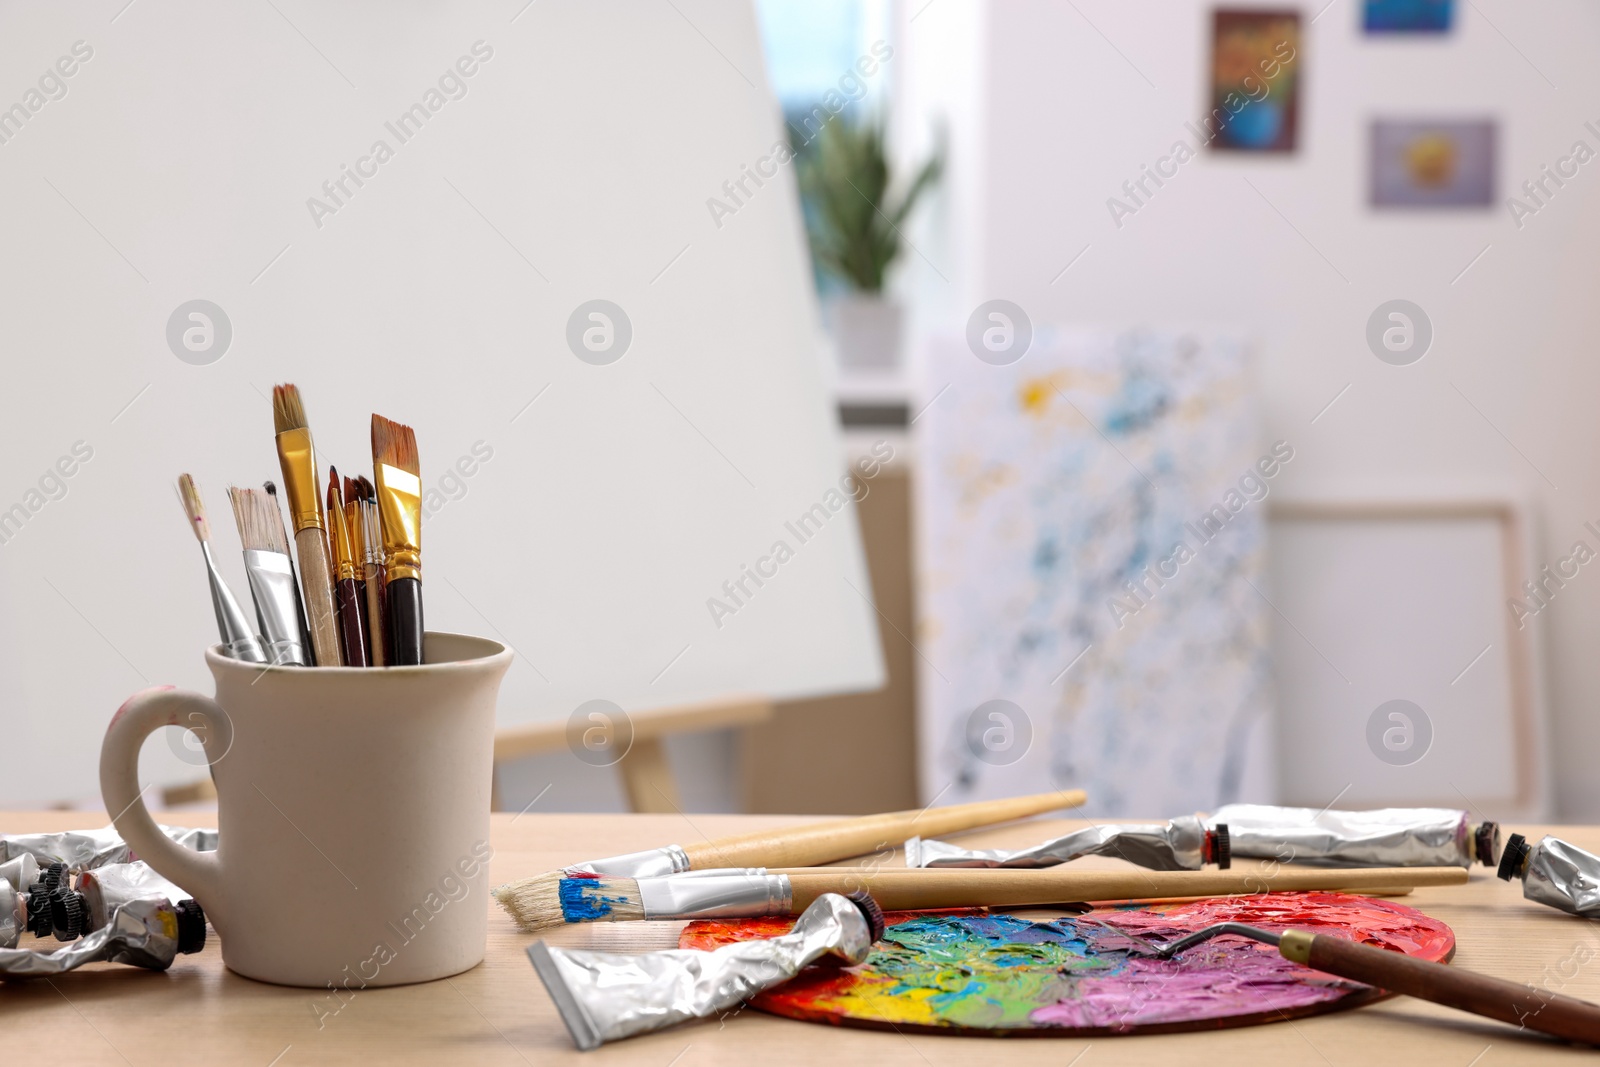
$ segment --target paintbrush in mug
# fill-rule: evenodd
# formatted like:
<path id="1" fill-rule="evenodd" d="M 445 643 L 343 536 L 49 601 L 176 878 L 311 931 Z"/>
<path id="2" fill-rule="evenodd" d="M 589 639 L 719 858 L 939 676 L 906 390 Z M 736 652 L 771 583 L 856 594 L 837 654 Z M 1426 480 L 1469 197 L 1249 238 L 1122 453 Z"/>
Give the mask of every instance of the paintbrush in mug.
<path id="1" fill-rule="evenodd" d="M 352 667 L 368 667 L 365 648 L 366 634 L 361 612 L 362 602 L 355 576 L 355 568 L 340 481 L 336 468 L 330 467 L 329 482 L 326 491 L 326 507 L 330 553 L 334 566 L 335 601 L 345 665 Z"/>
<path id="2" fill-rule="evenodd" d="M 384 547 L 391 666 L 419 665 L 423 662 L 423 603 L 420 577 L 421 503 L 420 463 L 413 428 L 373 414 L 371 424 L 373 462 Z"/>
<path id="3" fill-rule="evenodd" d="M 274 521 L 276 507 L 264 491 L 229 487 L 228 491 L 242 546 L 246 572 L 268 662 L 279 665 L 307 665 L 295 609 L 296 597 L 292 567 L 281 524 Z"/>
<path id="4" fill-rule="evenodd" d="M 899 845 L 916 834 L 935 835 L 971 830 L 1083 805 L 1087 798 L 1082 790 L 1060 790 L 1035 795 L 837 819 L 774 830 L 759 831 L 681 846 L 675 845 L 581 863 L 493 889 L 494 896 L 520 926 L 532 930 L 560 913 L 560 884 L 573 872 L 639 878 L 668 875 L 693 870 L 735 867 L 807 867 L 862 856 Z"/>
<path id="5" fill-rule="evenodd" d="M 223 651 L 228 657 L 252 663 L 266 663 L 266 656 L 244 613 L 217 569 L 209 547 L 210 532 L 202 499 L 191 475 L 184 473 L 178 478 L 178 494 L 192 530 L 200 544 L 206 565 L 211 595 Z"/>
<path id="6" fill-rule="evenodd" d="M 362 568 L 365 581 L 366 613 L 369 637 L 368 648 L 372 666 L 380 667 L 388 663 L 388 643 L 387 608 L 385 600 L 385 575 L 380 518 L 377 509 L 375 490 L 371 482 L 363 476 L 357 480 L 359 489 L 359 510 L 362 516 Z"/>
<path id="7" fill-rule="evenodd" d="M 290 572 L 294 583 L 296 615 L 302 650 L 306 665 L 315 665 L 314 649 L 306 614 L 302 586 L 292 552 L 290 558 Z M 269 499 L 269 503 L 279 539 L 286 545 L 290 543 L 278 498 L 276 484 L 269 480 L 264 483 L 263 487 Z"/>
<path id="8" fill-rule="evenodd" d="M 560 881 L 558 911 L 541 917 L 545 927 L 568 923 L 796 915 L 823 894 L 867 891 L 887 912 L 976 907 L 1028 907 L 1111 900 L 1138 901 L 1190 896 L 1206 897 L 1269 892 L 1323 891 L 1358 892 L 1364 887 L 1436 886 L 1465 884 L 1469 877 L 1463 868 L 1377 868 L 1349 870 L 1280 867 L 1276 872 L 1217 871 L 1079 870 L 1059 867 L 1043 869 L 885 869 L 867 872 L 814 869 L 807 872 L 681 876 L 635 879 L 578 874 Z"/>
<path id="9" fill-rule="evenodd" d="M 273 402 L 276 443 L 299 563 L 299 573 L 317 665 L 337 666 L 342 664 L 331 571 L 320 497 L 314 447 L 301 398 L 295 384 L 274 385 Z"/>
<path id="10" fill-rule="evenodd" d="M 365 568 L 367 539 L 360 481 L 344 476 L 343 483 L 345 524 L 356 591 L 355 601 L 366 665 L 371 666 L 378 665 L 374 659 L 369 618 L 369 583 Z"/>

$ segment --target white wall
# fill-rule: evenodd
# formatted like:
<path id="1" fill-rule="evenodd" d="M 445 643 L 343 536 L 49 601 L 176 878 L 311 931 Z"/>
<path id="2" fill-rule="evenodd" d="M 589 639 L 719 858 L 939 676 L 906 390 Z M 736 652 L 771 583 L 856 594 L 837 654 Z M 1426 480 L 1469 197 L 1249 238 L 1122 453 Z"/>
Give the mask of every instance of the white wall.
<path id="1" fill-rule="evenodd" d="M 1600 422 L 1593 413 L 1600 377 L 1591 349 L 1600 326 L 1594 246 L 1600 231 L 1600 162 L 1590 164 L 1519 230 L 1503 204 L 1490 210 L 1376 215 L 1366 207 L 1366 126 L 1372 116 L 1498 116 L 1500 198 L 1583 139 L 1600 148 L 1583 122 L 1600 119 L 1594 53 L 1600 42 L 1600 9 L 1578 0 L 1528 5 L 1499 0 L 1458 3 L 1455 32 L 1438 40 L 1365 37 L 1355 0 L 1334 0 L 1303 32 L 1300 149 L 1290 156 L 1206 156 L 1188 164 L 1118 230 L 1105 202 L 1168 148 L 1203 111 L 1213 5 L 1192 0 L 1078 0 L 1074 3 L 988 3 L 982 33 L 952 34 L 970 16 L 957 5 L 909 3 L 907 49 L 944 50 L 943 62 L 984 72 L 977 120 L 957 124 L 953 149 L 983 163 L 971 197 L 951 210 L 981 216 L 978 241 L 949 251 L 941 269 L 969 261 L 971 280 L 944 284 L 918 267 L 911 284 L 935 295 L 929 328 L 956 328 L 979 300 L 1015 300 L 1037 321 L 1088 323 L 1238 323 L 1259 338 L 1259 373 L 1270 435 L 1294 442 L 1298 457 L 1278 491 L 1293 496 L 1485 489 L 1529 498 L 1543 529 L 1534 553 L 1542 564 L 1565 554 L 1586 520 L 1600 518 L 1600 493 L 1591 458 L 1600 448 Z M 1533 624 L 1542 628 L 1559 813 L 1571 818 L 1600 816 L 1600 720 L 1591 711 L 1600 699 L 1600 572 L 1585 570 Z M 1375 306 L 1399 296 L 1420 303 L 1435 324 L 1434 348 L 1415 366 L 1393 367 L 1374 359 L 1362 334 Z M 1349 391 L 1313 425 L 1311 420 L 1348 384 Z M 1301 4 L 1305 24 L 1323 5 Z M 1087 244 L 1082 260 L 1052 282 Z"/>

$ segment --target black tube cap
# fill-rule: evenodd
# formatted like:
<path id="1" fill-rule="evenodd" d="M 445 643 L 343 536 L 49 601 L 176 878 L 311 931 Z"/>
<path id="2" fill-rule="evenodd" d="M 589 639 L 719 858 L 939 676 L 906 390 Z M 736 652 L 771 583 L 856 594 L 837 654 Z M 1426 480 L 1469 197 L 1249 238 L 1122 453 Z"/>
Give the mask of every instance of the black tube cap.
<path id="1" fill-rule="evenodd" d="M 867 890 L 856 890 L 847 894 L 847 898 L 861 911 L 869 926 L 871 941 L 875 943 L 883 937 L 886 930 L 886 919 L 880 906 Z"/>
<path id="2" fill-rule="evenodd" d="M 1495 866 L 1500 852 L 1500 829 L 1497 823 L 1490 821 L 1485 821 L 1478 826 L 1474 835 L 1475 856 L 1483 866 Z"/>
<path id="3" fill-rule="evenodd" d="M 65 942 L 75 940 L 84 933 L 88 917 L 86 901 L 83 895 L 66 888 L 57 888 L 49 893 L 48 899 L 51 930 L 57 940 Z"/>
<path id="4" fill-rule="evenodd" d="M 1509 881 L 1514 877 L 1520 877 L 1531 849 L 1523 835 L 1513 833 L 1508 838 L 1497 869 L 1497 875 L 1500 879 Z"/>
<path id="5" fill-rule="evenodd" d="M 206 937 L 206 918 L 200 905 L 194 899 L 184 899 L 175 905 L 178 921 L 178 953 L 183 954 L 192 954 L 200 952 L 205 947 Z"/>
<path id="6" fill-rule="evenodd" d="M 1227 824 L 1215 824 L 1214 830 L 1213 853 L 1215 862 L 1219 869 L 1225 870 L 1231 868 L 1231 838 Z"/>

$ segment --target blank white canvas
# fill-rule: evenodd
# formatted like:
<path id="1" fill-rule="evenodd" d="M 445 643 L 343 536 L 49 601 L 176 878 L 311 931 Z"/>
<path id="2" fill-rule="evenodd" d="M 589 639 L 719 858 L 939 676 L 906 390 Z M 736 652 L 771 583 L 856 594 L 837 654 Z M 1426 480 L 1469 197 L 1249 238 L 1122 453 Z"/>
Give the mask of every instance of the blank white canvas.
<path id="1" fill-rule="evenodd" d="M 1378 804 L 1429 805 L 1476 809 L 1491 820 L 1514 814 L 1505 801 L 1517 793 L 1514 755 L 1520 746 L 1534 749 L 1536 771 L 1541 770 L 1539 726 L 1519 735 L 1514 724 L 1502 522 L 1487 516 L 1479 518 L 1276 518 L 1271 524 L 1271 596 L 1279 612 L 1274 616 L 1282 800 L 1294 804 L 1356 808 Z M 1396 698 L 1419 706 L 1432 726 L 1432 746 L 1415 762 L 1397 766 L 1377 758 L 1367 742 L 1367 722 L 1377 707 Z"/>
<path id="2" fill-rule="evenodd" d="M 749 5 L 680 0 L 670 3 L 188 2 L 108 3 L 0 8 L 0 107 L 11 106 L 80 41 L 93 53 L 0 149 L 0 194 L 8 207 L 0 251 L 7 408 L 0 425 L 0 510 L 17 503 L 77 441 L 94 453 L 0 550 L 0 717 L 8 758 L 0 798 L 12 806 L 94 794 L 102 726 L 129 693 L 159 682 L 210 690 L 200 650 L 217 639 L 199 556 L 172 492 L 177 473 L 191 470 L 208 494 L 219 559 L 237 595 L 246 591 L 223 487 L 279 478 L 268 397 L 274 381 L 299 383 L 322 458 L 352 472 L 369 464 L 368 419 L 373 410 L 416 427 L 427 486 L 477 446 L 493 452 L 424 525 L 424 577 L 428 626 L 503 638 L 519 653 L 502 692 L 502 723 L 564 717 L 593 697 L 636 709 L 743 691 L 782 697 L 876 687 L 883 673 L 853 507 L 832 514 L 822 533 L 798 546 L 783 525 L 825 498 L 845 464 L 816 363 L 818 324 L 790 167 L 781 167 L 720 219 L 706 205 L 783 138 Z M 230 350 L 209 367 L 181 363 L 165 343 L 168 315 L 196 297 L 216 302 L 233 324 Z M 607 367 L 580 362 L 565 343 L 568 315 L 592 298 L 620 304 L 632 322 L 632 346 Z M 718 621 L 706 602 L 784 538 L 795 556 Z M 401 143 L 386 126 L 436 88 L 462 57 L 476 58 L 419 131 Z M 370 174 L 330 215 L 307 206 L 348 165 Z M 146 776 L 168 782 L 197 774 L 152 741 Z M 361 164 L 385 138 L 393 158 Z"/>

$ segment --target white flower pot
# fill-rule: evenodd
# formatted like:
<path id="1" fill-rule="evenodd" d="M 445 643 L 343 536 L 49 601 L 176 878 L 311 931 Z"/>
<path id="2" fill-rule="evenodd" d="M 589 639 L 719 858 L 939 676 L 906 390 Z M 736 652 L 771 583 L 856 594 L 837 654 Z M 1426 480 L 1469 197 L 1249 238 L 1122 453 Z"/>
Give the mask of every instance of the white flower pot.
<path id="1" fill-rule="evenodd" d="M 850 293 L 836 298 L 831 305 L 832 332 L 841 368 L 848 369 L 892 369 L 900 366 L 904 311 L 898 303 L 876 294 Z"/>

